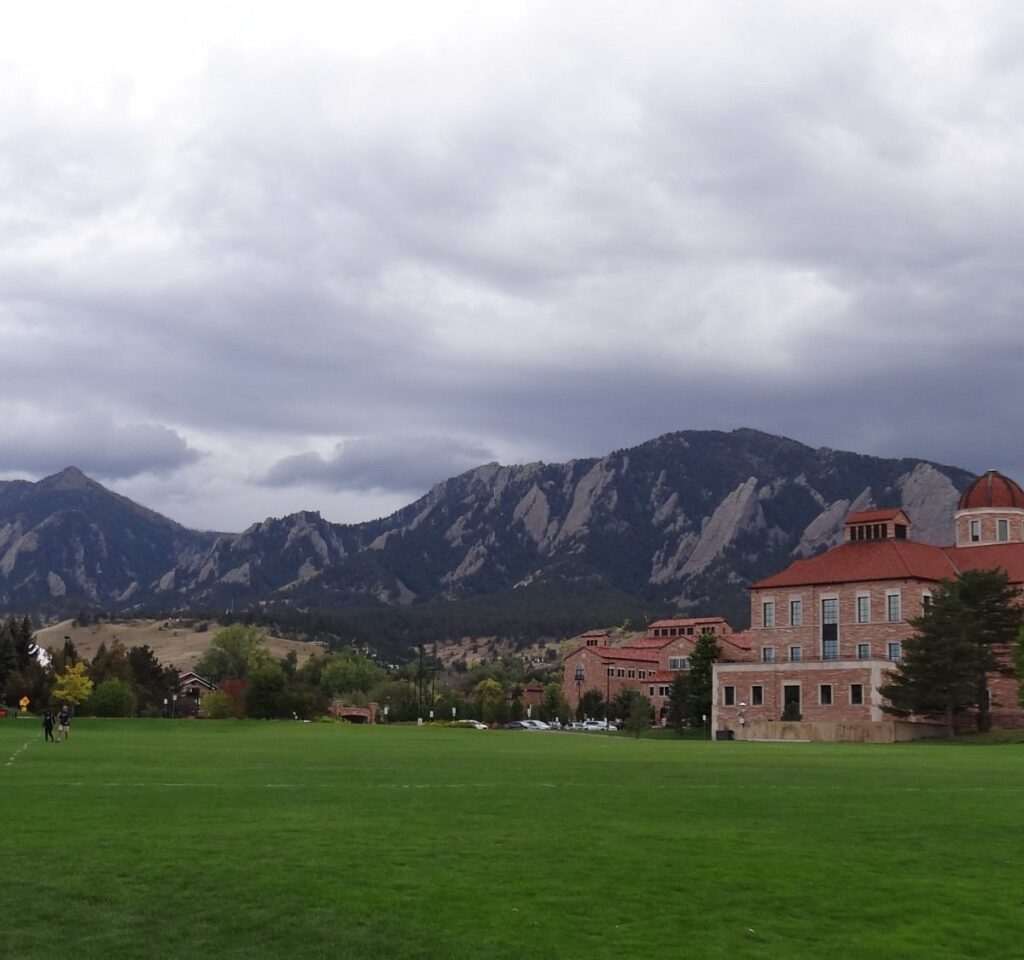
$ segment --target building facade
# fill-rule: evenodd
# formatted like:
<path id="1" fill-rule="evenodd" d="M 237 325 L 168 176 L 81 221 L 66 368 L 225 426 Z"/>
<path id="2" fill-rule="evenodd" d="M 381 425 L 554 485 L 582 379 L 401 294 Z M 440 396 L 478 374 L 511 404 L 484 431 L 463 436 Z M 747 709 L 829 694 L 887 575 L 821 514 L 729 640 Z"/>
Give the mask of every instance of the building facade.
<path id="1" fill-rule="evenodd" d="M 606 704 L 625 689 L 634 689 L 651 700 L 656 722 L 666 715 L 671 686 L 676 676 L 689 671 L 689 658 L 700 635 L 706 633 L 713 634 L 730 658 L 737 661 L 750 654 L 742 635 L 734 634 L 728 623 L 719 617 L 661 620 L 651 623 L 644 634 L 616 647 L 607 631 L 593 631 L 581 635 L 578 646 L 563 660 L 563 695 L 570 705 L 577 708 L 588 690 L 597 690 Z"/>
<path id="2" fill-rule="evenodd" d="M 1024 492 L 1015 482 L 992 470 L 976 480 L 960 498 L 955 518 L 956 544 L 945 547 L 913 542 L 910 518 L 900 509 L 853 513 L 844 524 L 844 543 L 816 557 L 800 561 L 751 586 L 751 662 L 721 662 L 715 666 L 714 727 L 742 733 L 747 724 L 799 716 L 803 721 L 839 724 L 877 723 L 887 719 L 879 689 L 902 656 L 902 644 L 912 632 L 908 622 L 921 615 L 938 585 L 968 570 L 1003 569 L 1014 585 L 1024 586 Z M 989 678 L 993 723 L 1005 727 L 1024 726 L 1015 679 L 995 674 Z"/>

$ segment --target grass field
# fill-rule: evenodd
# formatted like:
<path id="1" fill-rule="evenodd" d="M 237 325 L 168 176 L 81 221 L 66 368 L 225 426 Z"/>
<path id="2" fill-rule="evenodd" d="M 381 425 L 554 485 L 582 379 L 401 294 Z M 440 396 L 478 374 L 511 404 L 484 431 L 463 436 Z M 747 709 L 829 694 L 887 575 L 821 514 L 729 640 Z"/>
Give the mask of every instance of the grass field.
<path id="1" fill-rule="evenodd" d="M 922 744 L 883 746 L 676 742 L 615 736 L 280 723 L 78 720 L 68 744 L 44 744 L 34 720 L 0 720 L 0 904 L 0 956 L 4 960 L 214 958 L 582 958 L 963 958 L 1020 956 L 1024 915 L 1021 838 L 1024 815 L 1024 745 L 962 747 Z"/>

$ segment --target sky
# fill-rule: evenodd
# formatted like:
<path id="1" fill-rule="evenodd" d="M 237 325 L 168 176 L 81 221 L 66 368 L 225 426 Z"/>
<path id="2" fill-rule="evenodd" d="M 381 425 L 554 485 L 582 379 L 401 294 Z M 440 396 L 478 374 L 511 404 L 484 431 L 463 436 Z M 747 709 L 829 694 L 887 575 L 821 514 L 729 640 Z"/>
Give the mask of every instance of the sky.
<path id="1" fill-rule="evenodd" d="M 474 465 L 597 456 L 676 430 L 753 427 L 810 444 L 885 456 L 922 457 L 980 472 L 995 467 L 1023 482 L 1024 276 L 1024 7 L 1011 2 L 604 2 L 216 2 L 54 2 L 6 10 L 0 54 L 0 477 L 38 479 L 73 464 L 106 485 L 191 527 L 229 531 L 306 508 L 342 523 L 381 517 Z"/>

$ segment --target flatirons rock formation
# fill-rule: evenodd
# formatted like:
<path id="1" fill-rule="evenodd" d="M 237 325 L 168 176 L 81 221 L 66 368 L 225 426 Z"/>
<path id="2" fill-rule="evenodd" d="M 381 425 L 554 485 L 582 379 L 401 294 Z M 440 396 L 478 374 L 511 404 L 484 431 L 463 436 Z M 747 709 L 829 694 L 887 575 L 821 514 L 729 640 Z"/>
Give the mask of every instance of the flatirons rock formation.
<path id="1" fill-rule="evenodd" d="M 724 613 L 743 623 L 746 583 L 838 542 L 849 510 L 901 505 L 914 522 L 914 538 L 938 544 L 952 541 L 949 519 L 959 493 L 973 477 L 963 470 L 918 460 L 877 458 L 809 446 L 751 430 L 728 432 L 680 432 L 602 457 L 559 464 L 485 465 L 436 485 L 427 495 L 387 518 L 357 525 L 332 524 L 313 511 L 255 524 L 239 535 L 193 532 L 102 487 L 73 468 L 38 482 L 0 482 L 0 604 L 6 611 L 92 605 L 107 609 L 150 608 L 239 609 L 262 601 L 321 606 L 400 604 L 585 580 L 697 612 Z"/>

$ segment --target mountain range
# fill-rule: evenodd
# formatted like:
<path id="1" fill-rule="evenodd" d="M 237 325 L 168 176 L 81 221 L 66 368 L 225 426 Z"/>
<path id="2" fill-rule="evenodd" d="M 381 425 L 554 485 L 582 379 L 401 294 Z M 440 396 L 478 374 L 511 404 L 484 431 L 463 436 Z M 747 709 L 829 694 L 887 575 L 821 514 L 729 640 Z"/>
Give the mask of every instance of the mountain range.
<path id="1" fill-rule="evenodd" d="M 840 541 L 844 516 L 852 510 L 901 505 L 911 518 L 915 540 L 950 543 L 955 500 L 974 475 L 961 469 L 918 459 L 888 459 L 808 446 L 786 438 L 742 428 L 733 432 L 689 431 L 674 433 L 598 458 L 507 466 L 490 463 L 439 483 L 424 496 L 388 517 L 357 524 L 334 524 L 312 510 L 264 520 L 237 534 L 192 531 L 107 489 L 73 467 L 37 482 L 0 482 L 0 611 L 54 614 L 82 608 L 112 611 L 245 609 L 268 604 L 319 609 L 397 606 L 584 584 L 693 614 L 722 613 L 742 627 L 747 616 L 746 584 Z"/>

